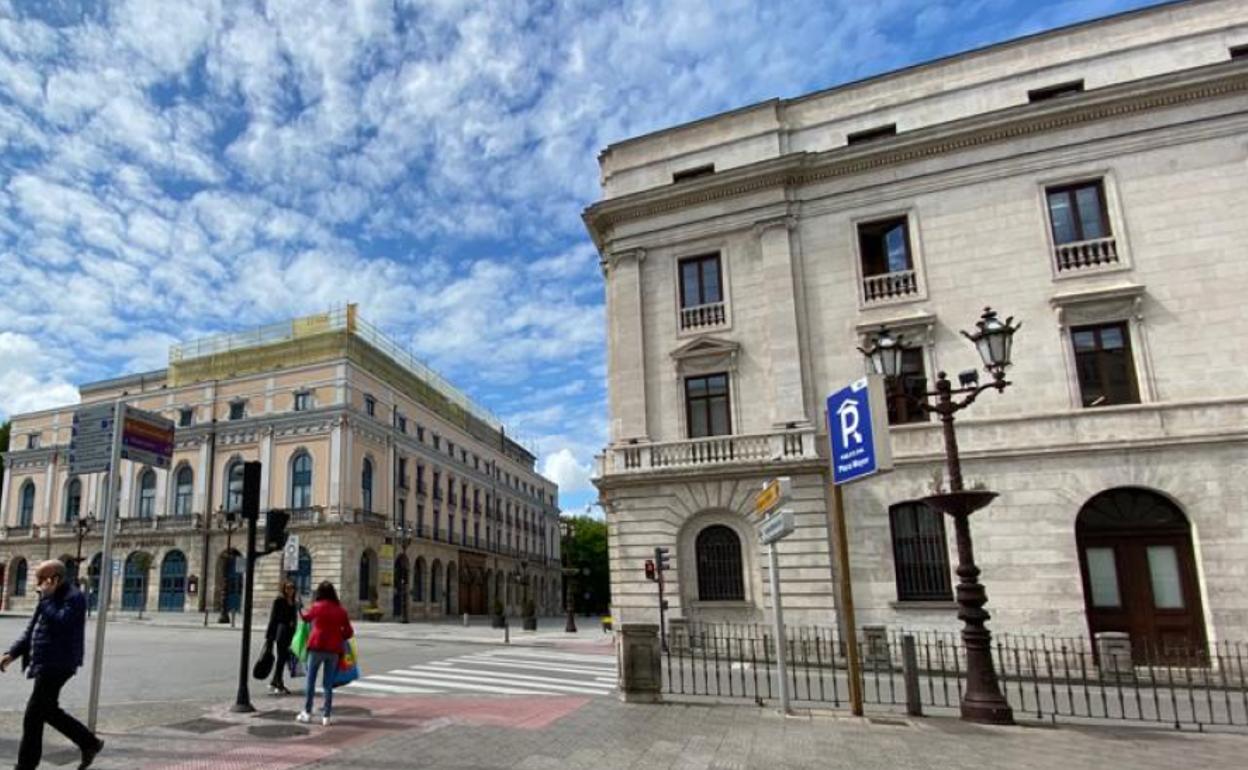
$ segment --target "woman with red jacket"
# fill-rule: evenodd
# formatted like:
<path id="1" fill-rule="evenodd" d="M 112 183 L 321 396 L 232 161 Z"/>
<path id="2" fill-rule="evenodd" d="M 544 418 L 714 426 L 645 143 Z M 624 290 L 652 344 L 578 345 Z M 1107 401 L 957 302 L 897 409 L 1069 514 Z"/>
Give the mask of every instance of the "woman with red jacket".
<path id="1" fill-rule="evenodd" d="M 346 640 L 352 638 L 354 633 L 346 611 L 342 608 L 333 584 L 327 581 L 319 584 L 314 593 L 313 603 L 307 612 L 301 613 L 301 618 L 311 624 L 307 647 L 308 652 L 305 708 L 297 717 L 297 721 L 305 723 L 310 722 L 315 692 L 315 685 L 318 669 L 323 669 L 324 704 L 322 714 L 322 726 L 328 726 L 331 720 L 333 685 L 340 657 L 343 653 Z"/>

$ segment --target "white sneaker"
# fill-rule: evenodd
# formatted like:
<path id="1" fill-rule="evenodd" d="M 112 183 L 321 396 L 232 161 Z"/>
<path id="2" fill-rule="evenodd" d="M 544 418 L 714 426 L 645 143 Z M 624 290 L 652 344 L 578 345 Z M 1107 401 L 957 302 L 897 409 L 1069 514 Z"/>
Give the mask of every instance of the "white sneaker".
<path id="1" fill-rule="evenodd" d="M 310 714 L 306 711 L 302 711 L 296 716 L 296 721 L 302 723 L 310 723 Z"/>
<path id="2" fill-rule="evenodd" d="M 322 726 L 326 727 L 330 726 L 331 722 L 331 718 L 328 716 L 323 716 L 321 722 Z"/>

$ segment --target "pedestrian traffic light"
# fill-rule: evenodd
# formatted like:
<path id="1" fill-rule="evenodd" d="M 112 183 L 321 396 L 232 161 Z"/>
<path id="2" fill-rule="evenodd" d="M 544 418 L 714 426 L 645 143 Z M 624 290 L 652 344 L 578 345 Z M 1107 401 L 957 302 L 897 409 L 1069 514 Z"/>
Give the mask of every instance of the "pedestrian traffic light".
<path id="1" fill-rule="evenodd" d="M 670 570 L 669 549 L 665 547 L 657 547 L 654 549 L 656 570 L 659 574 Z"/>
<path id="2" fill-rule="evenodd" d="M 266 519 L 264 551 L 270 553 L 282 550 L 285 546 L 288 535 L 287 526 L 289 519 L 289 513 L 281 508 L 268 511 Z"/>
<path id="3" fill-rule="evenodd" d="M 261 486 L 261 462 L 252 461 L 243 463 L 243 477 L 241 507 L 241 515 L 246 520 L 258 520 L 260 502 Z"/>
<path id="4" fill-rule="evenodd" d="M 645 574 L 646 579 L 653 581 L 657 580 L 656 568 L 653 560 L 646 560 L 644 564 Z"/>

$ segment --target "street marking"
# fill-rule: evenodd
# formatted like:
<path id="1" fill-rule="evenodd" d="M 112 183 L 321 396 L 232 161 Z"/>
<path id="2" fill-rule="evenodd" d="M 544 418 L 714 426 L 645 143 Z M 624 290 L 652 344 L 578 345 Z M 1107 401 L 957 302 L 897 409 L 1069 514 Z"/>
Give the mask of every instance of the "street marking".
<path id="1" fill-rule="evenodd" d="M 403 694 L 436 694 L 437 690 L 406 686 L 391 685 L 373 682 L 362 679 L 350 683 L 342 688 L 334 688 L 337 689 L 356 688 L 372 690 L 383 692 Z"/>
<path id="2" fill-rule="evenodd" d="M 497 681 L 503 684 L 508 684 L 512 683 L 523 686 L 526 682 L 536 682 L 581 688 L 597 688 L 598 693 L 612 689 L 614 684 L 601 684 L 593 682 L 565 679 L 553 677 L 543 677 L 509 673 L 505 674 L 486 670 L 476 670 L 451 666 L 445 663 L 432 663 L 427 666 L 415 665 L 409 668 L 419 671 L 434 671 L 449 675 L 462 674 L 471 677 L 484 677 L 486 681 Z M 585 690 L 590 693 L 596 690 Z"/>
<path id="3" fill-rule="evenodd" d="M 601 690 L 592 688 L 597 686 L 579 686 L 573 683 L 563 684 L 554 684 L 548 680 L 541 683 L 526 681 L 513 681 L 509 678 L 487 674 L 479 675 L 461 673 L 453 669 L 448 671 L 425 669 L 419 666 L 413 666 L 409 674 L 416 681 L 433 686 L 440 686 L 446 681 L 469 683 L 476 682 L 535 689 L 596 695 L 606 694 Z"/>
<path id="4" fill-rule="evenodd" d="M 569 653 L 549 653 L 537 651 L 525 651 L 512 649 L 479 653 L 470 657 L 495 656 L 501 656 L 527 658 L 542 660 L 551 660 L 582 665 L 615 667 L 615 657 L 603 655 L 589 655 Z"/>
<path id="5" fill-rule="evenodd" d="M 598 675 L 612 674 L 616 672 L 609 670 L 550 666 L 532 662 L 513 661 L 495 658 L 473 658 L 472 663 L 478 665 L 482 665 L 524 669 L 525 670 L 550 671 L 565 673 Z"/>
<path id="6" fill-rule="evenodd" d="M 497 694 L 514 695 L 554 695 L 555 693 L 534 690 L 500 687 L 492 687 L 483 685 L 453 682 L 444 682 L 438 681 L 435 686 L 443 688 L 470 690 L 482 692 L 492 692 Z M 413 678 L 406 676 L 388 675 L 371 675 L 369 679 L 379 679 L 387 681 L 411 683 L 418 681 Z"/>

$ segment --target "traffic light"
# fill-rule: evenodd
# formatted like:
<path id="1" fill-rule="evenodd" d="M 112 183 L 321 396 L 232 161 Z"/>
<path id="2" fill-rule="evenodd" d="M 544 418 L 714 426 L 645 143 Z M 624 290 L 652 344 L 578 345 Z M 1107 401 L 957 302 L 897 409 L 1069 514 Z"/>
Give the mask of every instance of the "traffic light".
<path id="1" fill-rule="evenodd" d="M 287 527 L 289 519 L 289 513 L 281 509 L 268 510 L 266 521 L 265 532 L 264 553 L 270 553 L 283 550 L 288 536 Z"/>
<path id="2" fill-rule="evenodd" d="M 261 463 L 256 461 L 243 463 L 243 476 L 241 510 L 242 517 L 246 520 L 258 520 L 260 502 L 261 484 Z"/>
<path id="3" fill-rule="evenodd" d="M 653 581 L 657 580 L 656 568 L 653 560 L 646 560 L 644 564 L 645 574 L 646 579 Z"/>
<path id="4" fill-rule="evenodd" d="M 660 575 L 664 572 L 670 570 L 669 549 L 665 547 L 657 547 L 654 549 L 655 559 L 654 559 L 657 571 Z"/>

